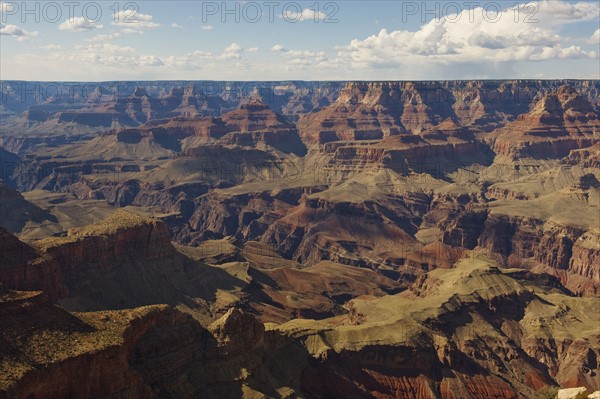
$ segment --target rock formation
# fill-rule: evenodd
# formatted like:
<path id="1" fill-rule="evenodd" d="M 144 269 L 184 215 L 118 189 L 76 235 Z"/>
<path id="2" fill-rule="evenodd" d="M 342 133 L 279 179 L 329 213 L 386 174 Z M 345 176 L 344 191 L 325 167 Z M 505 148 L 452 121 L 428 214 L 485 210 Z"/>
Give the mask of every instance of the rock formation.
<path id="1" fill-rule="evenodd" d="M 206 82 L 138 82 L 116 92 L 96 83 L 66 104 L 58 98 L 18 105 L 10 82 L 3 87 L 1 155 L 11 167 L 3 166 L 0 187 L 0 284 L 0 398 L 63 397 L 289 397 L 526 398 L 553 397 L 560 388 L 599 389 L 598 296 L 600 292 L 600 232 L 597 208 L 600 202 L 598 81 L 474 81 L 470 82 L 352 82 L 344 83 L 278 82 L 271 85 Z"/>

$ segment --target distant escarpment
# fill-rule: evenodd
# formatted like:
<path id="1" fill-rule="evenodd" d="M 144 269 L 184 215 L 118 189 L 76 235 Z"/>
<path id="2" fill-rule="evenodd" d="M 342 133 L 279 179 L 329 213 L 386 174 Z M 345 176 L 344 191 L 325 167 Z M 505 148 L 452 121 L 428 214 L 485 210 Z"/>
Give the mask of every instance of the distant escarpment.
<path id="1" fill-rule="evenodd" d="M 380 140 L 392 136 L 406 134 L 418 134 L 427 136 L 451 133 L 465 135 L 491 132 L 511 122 L 522 131 L 528 124 L 555 123 L 562 119 L 562 113 L 566 113 L 567 129 L 598 116 L 589 100 L 596 101 L 598 90 L 594 83 L 575 86 L 570 82 L 540 82 L 506 81 L 502 82 L 357 82 L 347 83 L 342 89 L 336 102 L 322 110 L 303 116 L 298 123 L 300 134 L 307 145 L 322 145 L 334 141 Z M 544 112 L 537 106 L 532 117 L 526 116 L 530 109 L 530 105 L 539 99 L 540 94 L 557 97 L 561 105 Z"/>

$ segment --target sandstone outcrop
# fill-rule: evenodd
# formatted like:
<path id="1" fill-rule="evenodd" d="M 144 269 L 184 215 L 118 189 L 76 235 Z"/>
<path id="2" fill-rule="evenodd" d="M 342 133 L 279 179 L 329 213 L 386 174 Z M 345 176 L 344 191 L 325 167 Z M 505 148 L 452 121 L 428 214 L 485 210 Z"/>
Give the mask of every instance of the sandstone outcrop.
<path id="1" fill-rule="evenodd" d="M 580 387 L 576 388 L 572 388 L 564 389 L 559 390 L 556 396 L 556 399 L 583 399 L 588 398 L 588 390 L 584 387 Z"/>

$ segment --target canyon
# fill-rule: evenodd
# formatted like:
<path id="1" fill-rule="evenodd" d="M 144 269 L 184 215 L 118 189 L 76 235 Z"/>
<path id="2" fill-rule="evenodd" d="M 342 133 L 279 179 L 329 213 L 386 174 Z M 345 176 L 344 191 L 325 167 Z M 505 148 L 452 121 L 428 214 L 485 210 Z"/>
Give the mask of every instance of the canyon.
<path id="1" fill-rule="evenodd" d="M 26 96 L 25 86 L 45 83 L 8 81 L 2 88 L 0 155 L 0 398 L 125 397 L 428 398 L 553 398 L 558 389 L 584 387 L 591 393 L 600 389 L 600 81 L 552 81 L 340 82 L 174 82 L 64 83 L 61 97 Z"/>

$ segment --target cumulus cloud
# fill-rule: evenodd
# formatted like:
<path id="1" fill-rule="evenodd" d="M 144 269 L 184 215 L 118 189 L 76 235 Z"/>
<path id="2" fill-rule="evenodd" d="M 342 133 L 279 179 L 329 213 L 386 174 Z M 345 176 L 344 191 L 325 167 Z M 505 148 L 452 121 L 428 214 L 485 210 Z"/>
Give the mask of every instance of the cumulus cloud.
<path id="1" fill-rule="evenodd" d="M 588 42 L 588 43 L 593 44 L 599 45 L 600 43 L 600 28 L 593 33 Z"/>
<path id="2" fill-rule="evenodd" d="M 183 26 L 176 23 L 172 23 L 171 26 L 173 28 L 182 29 L 183 27 Z"/>
<path id="3" fill-rule="evenodd" d="M 280 44 L 275 44 L 271 49 L 271 51 L 276 52 L 283 52 L 287 51 L 284 46 Z"/>
<path id="4" fill-rule="evenodd" d="M 164 65 L 164 62 L 158 57 L 154 55 L 140 55 L 138 59 L 138 65 L 141 66 L 160 66 Z"/>
<path id="5" fill-rule="evenodd" d="M 316 12 L 312 9 L 306 8 L 299 12 L 290 10 L 289 9 L 284 12 L 282 16 L 285 20 L 289 22 L 314 21 L 324 21 L 327 17 L 324 13 L 320 12 Z"/>
<path id="6" fill-rule="evenodd" d="M 13 37 L 20 41 L 25 41 L 34 38 L 38 36 L 38 32 L 36 31 L 30 32 L 18 27 L 16 25 L 0 23 L 0 35 Z"/>
<path id="7" fill-rule="evenodd" d="M 211 25 L 204 25 L 200 27 L 202 28 L 200 29 L 207 31 L 211 31 L 215 28 Z"/>
<path id="8" fill-rule="evenodd" d="M 153 16 L 146 14 L 136 13 L 132 13 L 132 11 L 120 11 L 115 15 L 116 22 L 112 22 L 111 25 L 118 26 L 123 28 L 128 32 L 148 30 L 157 28 L 161 26 L 161 25 L 153 21 Z"/>
<path id="9" fill-rule="evenodd" d="M 244 50 L 240 45 L 236 43 L 232 43 L 232 44 L 225 48 L 221 56 L 221 58 L 226 59 L 241 59 L 241 56 Z"/>
<path id="10" fill-rule="evenodd" d="M 279 53 L 282 57 L 286 59 L 285 64 L 288 70 L 306 69 L 307 67 L 321 64 L 328 60 L 325 52 L 321 51 L 299 50 L 287 50 L 281 45 L 276 45 L 271 48 L 271 51 Z"/>
<path id="11" fill-rule="evenodd" d="M 572 43 L 568 43 L 555 32 L 555 27 L 563 24 L 596 17 L 600 11 L 598 4 L 586 3 L 569 3 L 562 1 L 542 1 L 535 14 L 533 9 L 522 9 L 530 18 L 537 17 L 538 23 L 516 23 L 514 18 L 515 10 L 526 6 L 506 9 L 500 14 L 485 13 L 484 9 L 467 10 L 446 18 L 432 20 L 415 31 L 400 30 L 389 32 L 383 28 L 378 34 L 362 39 L 352 40 L 349 45 L 339 47 L 336 62 L 341 65 L 349 63 L 356 67 L 389 67 L 428 62 L 442 64 L 454 63 L 483 62 L 534 61 L 571 58 L 594 58 L 598 55 L 592 51 L 586 51 Z"/>
<path id="12" fill-rule="evenodd" d="M 59 30 L 65 30 L 69 31 L 78 32 L 90 31 L 96 29 L 102 29 L 103 25 L 87 19 L 83 17 L 75 17 L 69 19 L 65 21 L 59 25 Z"/>
<path id="13" fill-rule="evenodd" d="M 590 58 L 596 58 L 596 52 L 585 52 L 578 46 L 573 45 L 569 47 L 563 48 L 558 46 L 552 47 L 545 47 L 541 52 L 531 55 L 530 59 L 536 61 L 541 61 L 555 59 L 567 59 Z"/>
<path id="14" fill-rule="evenodd" d="M 187 53 L 182 56 L 170 56 L 165 58 L 164 61 L 165 65 L 176 68 L 187 69 L 201 69 L 203 64 L 214 59 L 214 55 L 210 52 L 197 50 L 192 52 Z"/>
<path id="15" fill-rule="evenodd" d="M 547 25 L 559 25 L 567 23 L 579 23 L 592 20 L 597 19 L 600 9 L 600 5 L 596 2 L 585 2 L 571 3 L 561 0 L 542 0 L 544 1 L 526 3 L 511 8 L 512 13 L 515 8 L 519 10 L 521 15 L 529 15 L 535 20 Z"/>

